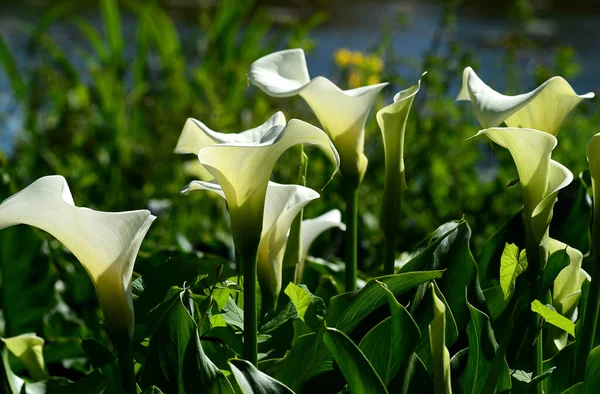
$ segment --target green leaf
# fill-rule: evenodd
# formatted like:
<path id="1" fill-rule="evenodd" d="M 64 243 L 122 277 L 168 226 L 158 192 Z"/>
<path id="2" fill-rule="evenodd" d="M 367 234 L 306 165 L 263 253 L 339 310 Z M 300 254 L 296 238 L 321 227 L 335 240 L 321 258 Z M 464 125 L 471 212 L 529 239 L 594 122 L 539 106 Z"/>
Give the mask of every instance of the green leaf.
<path id="1" fill-rule="evenodd" d="M 106 384 L 107 378 L 101 374 L 100 370 L 94 370 L 81 379 L 75 382 L 71 382 L 61 378 L 60 380 L 52 378 L 47 382 L 46 389 L 46 394 L 98 394 L 104 391 L 107 386 Z"/>
<path id="2" fill-rule="evenodd" d="M 321 324 L 326 313 L 326 309 L 324 301 L 319 297 L 312 294 L 305 285 L 297 285 L 290 283 L 286 288 L 284 292 L 287 294 L 298 310 L 299 318 L 310 326 L 313 331 L 317 331 Z"/>
<path id="3" fill-rule="evenodd" d="M 574 355 L 575 343 L 573 341 L 559 352 L 549 359 L 545 360 L 543 365 L 544 371 L 554 367 L 553 372 L 546 380 L 546 394 L 559 394 L 568 389 L 572 384 L 572 377 L 575 376 L 574 363 Z"/>
<path id="4" fill-rule="evenodd" d="M 561 315 L 557 312 L 550 306 L 543 305 L 539 300 L 534 300 L 531 304 L 531 310 L 537 313 L 543 317 L 545 321 L 552 325 L 564 330 L 570 334 L 574 337 L 575 335 L 575 324 L 570 320 Z"/>
<path id="5" fill-rule="evenodd" d="M 511 376 L 513 380 L 513 392 L 527 392 L 529 391 L 538 384 L 548 378 L 549 378 L 556 368 L 557 367 L 552 367 L 539 375 L 534 377 L 532 372 L 528 372 L 520 370 L 516 370 L 511 372 Z"/>
<path id="6" fill-rule="evenodd" d="M 280 382 L 257 369 L 249 362 L 245 360 L 235 359 L 228 361 L 236 381 L 244 394 L 293 394 L 293 391 Z"/>
<path id="7" fill-rule="evenodd" d="M 227 324 L 242 331 L 244 330 L 244 319 L 243 310 L 239 308 L 231 296 L 230 296 L 227 303 L 224 307 L 222 311 L 221 315 Z"/>
<path id="8" fill-rule="evenodd" d="M 594 394 L 600 392 L 600 346 L 593 349 L 587 357 L 583 390 L 583 394 Z"/>
<path id="9" fill-rule="evenodd" d="M 294 303 L 286 296 L 280 296 L 278 302 L 277 310 L 267 313 L 263 319 L 263 322 L 259 330 L 260 333 L 269 333 L 275 330 L 290 320 L 297 319 L 299 316 L 298 311 Z"/>
<path id="10" fill-rule="evenodd" d="M 113 62 L 117 61 L 120 57 L 124 49 L 124 41 L 121 29 L 121 23 L 120 12 L 117 0 L 101 0 L 101 9 L 102 19 L 104 27 L 104 31 L 107 37 L 110 51 L 113 58 Z"/>
<path id="11" fill-rule="evenodd" d="M 4 70 L 6 76 L 7 75 L 15 97 L 20 100 L 24 100 L 26 95 L 26 85 L 17 67 L 15 59 L 5 41 L 0 36 L 0 64 Z"/>
<path id="12" fill-rule="evenodd" d="M 405 308 L 397 302 L 394 296 L 383 283 L 381 285 L 388 295 L 388 301 L 390 308 L 391 316 L 381 322 L 368 332 L 359 344 L 359 348 L 363 352 L 385 384 L 387 386 L 398 372 L 404 370 L 420 339 L 420 331 L 416 323 Z"/>
<path id="13" fill-rule="evenodd" d="M 331 357 L 323 343 L 323 330 L 322 328 L 316 332 L 304 335 L 298 338 L 290 351 L 283 360 L 274 377 L 295 391 L 301 391 L 302 385 L 312 377 L 320 372 L 332 369 L 331 362 Z"/>
<path id="14" fill-rule="evenodd" d="M 196 392 L 200 386 L 207 393 L 233 393 L 233 389 L 225 376 L 206 356 L 202 348 L 196 323 L 184 305 L 184 299 L 187 303 L 186 291 L 174 287 L 170 292 L 171 296 L 164 302 L 164 314 L 151 338 L 139 385 L 144 388 L 154 385 L 168 392 Z"/>
<path id="15" fill-rule="evenodd" d="M 541 291 L 544 292 L 551 288 L 558 274 L 566 267 L 570 264 L 570 258 L 565 248 L 564 250 L 560 250 L 553 253 L 549 256 L 548 261 L 542 273 L 541 280 Z"/>
<path id="16" fill-rule="evenodd" d="M 102 344 L 94 338 L 90 338 L 82 340 L 81 345 L 82 348 L 85 352 L 91 365 L 95 369 L 102 367 L 116 360 L 113 354 Z"/>
<path id="17" fill-rule="evenodd" d="M 584 384 L 583 382 L 579 382 L 561 393 L 562 394 L 577 394 L 584 393 Z"/>
<path id="18" fill-rule="evenodd" d="M 475 308 L 467 301 L 467 305 L 471 313 L 471 320 L 467 327 L 467 334 L 469 347 L 467 365 L 464 371 L 459 378 L 459 382 L 462 388 L 465 393 L 482 393 L 489 374 L 492 369 L 495 356 L 498 348 L 488 316 Z M 496 386 L 497 391 L 500 392 L 510 389 L 510 380 L 508 367 L 503 359 L 501 362 L 500 378 L 499 382 Z"/>
<path id="19" fill-rule="evenodd" d="M 446 346 L 446 318 L 445 316 L 446 308 L 443 302 L 439 299 L 435 293 L 435 288 L 432 283 L 430 287 L 433 299 L 433 319 L 429 327 L 429 334 L 433 363 L 434 364 L 433 371 L 435 394 L 452 393 L 451 385 L 450 360 L 449 352 Z"/>
<path id="20" fill-rule="evenodd" d="M 158 387 L 154 386 L 150 386 L 143 391 L 142 394 L 163 394 L 163 393 Z"/>
<path id="21" fill-rule="evenodd" d="M 386 387 L 365 356 L 355 344 L 342 332 L 334 328 L 326 327 L 324 333 L 323 340 L 328 350 L 331 352 L 347 382 L 349 390 L 351 394 L 382 394 L 387 393 Z"/>
<path id="22" fill-rule="evenodd" d="M 506 243 L 501 259 L 500 266 L 500 283 L 505 301 L 511 295 L 514 289 L 516 278 L 527 269 L 527 259 L 525 250 L 519 252 L 519 248 L 515 245 Z"/>
<path id="23" fill-rule="evenodd" d="M 386 284 L 389 290 L 397 297 L 414 288 L 422 284 L 442 276 L 443 271 L 425 271 L 423 272 L 410 272 L 379 277 L 371 280 L 361 290 L 336 296 L 331 299 L 326 316 L 326 320 L 329 325 L 347 333 L 351 332 L 358 324 L 372 312 L 383 305 L 386 301 L 387 297 L 387 292 L 383 290 L 379 282 Z"/>

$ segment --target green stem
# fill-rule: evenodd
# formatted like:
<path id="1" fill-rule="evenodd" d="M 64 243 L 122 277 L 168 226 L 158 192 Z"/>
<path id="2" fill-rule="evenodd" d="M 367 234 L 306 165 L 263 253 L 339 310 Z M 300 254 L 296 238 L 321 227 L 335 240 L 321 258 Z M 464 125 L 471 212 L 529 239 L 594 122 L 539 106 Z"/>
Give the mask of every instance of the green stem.
<path id="1" fill-rule="evenodd" d="M 137 392 L 136 387 L 134 365 L 132 345 L 131 340 L 128 336 L 121 334 L 111 336 L 114 345 L 116 350 L 118 361 L 118 365 L 122 391 L 128 394 L 136 394 Z"/>
<path id="2" fill-rule="evenodd" d="M 257 339 L 258 329 L 257 302 L 257 248 L 254 248 L 252 252 L 241 256 L 244 275 L 244 290 L 243 294 L 244 304 L 244 330 L 243 334 L 244 344 L 244 358 L 255 366 L 257 366 L 258 358 L 258 343 Z"/>
<path id="3" fill-rule="evenodd" d="M 548 254 L 545 246 L 548 238 L 547 232 L 540 244 L 535 241 L 531 232 L 527 228 L 527 254 L 529 277 L 530 301 L 539 300 L 543 303 L 546 303 L 546 297 L 543 296 L 540 285 L 541 281 L 541 275 L 543 268 L 546 265 Z M 543 373 L 543 338 L 541 326 L 542 322 L 541 317 L 538 313 L 531 312 L 529 332 L 531 341 L 530 342 L 534 348 L 531 354 L 531 367 L 534 377 Z M 543 394 L 544 383 L 540 382 L 532 388 L 532 392 L 539 394 Z"/>
<path id="4" fill-rule="evenodd" d="M 577 342 L 579 346 L 576 349 L 575 369 L 576 377 L 575 382 L 583 381 L 587 358 L 594 345 L 598 319 L 600 308 L 600 253 L 592 246 L 592 251 L 594 259 L 592 271 L 592 279 L 589 293 L 582 322 L 582 329 Z M 596 235 L 591 238 L 597 240 Z M 597 245 L 596 240 L 592 245 Z"/>
<path id="5" fill-rule="evenodd" d="M 357 235 L 358 203 L 358 187 L 354 188 L 348 187 L 346 190 L 346 238 L 345 242 L 346 268 L 346 278 L 345 288 L 346 292 L 352 291 L 356 290 L 357 276 L 357 250 L 358 242 Z"/>

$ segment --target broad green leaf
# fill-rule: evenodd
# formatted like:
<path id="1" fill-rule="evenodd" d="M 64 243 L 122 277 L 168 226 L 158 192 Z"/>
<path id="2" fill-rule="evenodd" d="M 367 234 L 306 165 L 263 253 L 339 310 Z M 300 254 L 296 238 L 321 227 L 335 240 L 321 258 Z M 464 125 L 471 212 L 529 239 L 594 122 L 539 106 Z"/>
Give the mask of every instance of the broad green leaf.
<path id="1" fill-rule="evenodd" d="M 350 332 L 357 326 L 359 322 L 385 303 L 387 298 L 387 293 L 382 288 L 378 282 L 386 284 L 389 290 L 397 297 L 414 288 L 423 283 L 433 280 L 442 276 L 443 271 L 426 271 L 422 272 L 410 272 L 379 277 L 369 281 L 365 287 L 358 291 L 339 295 L 332 298 L 327 311 L 326 320 L 329 325 L 346 333 Z"/>
<path id="2" fill-rule="evenodd" d="M 594 348 L 587 357 L 585 373 L 583 391 L 584 394 L 594 394 L 600 392 L 600 346 Z"/>
<path id="3" fill-rule="evenodd" d="M 94 370 L 81 379 L 75 382 L 71 382 L 66 380 L 58 380 L 52 379 L 47 382 L 46 389 L 47 389 L 46 394 L 98 394 L 102 392 L 107 392 L 107 377 L 101 374 L 100 370 Z"/>
<path id="4" fill-rule="evenodd" d="M 572 342 L 552 357 L 544 361 L 543 368 L 544 370 L 548 370 L 554 368 L 552 373 L 546 380 L 545 386 L 546 394 L 559 394 L 568 389 L 572 384 L 572 379 L 575 375 L 574 362 L 574 357 L 575 343 Z"/>
<path id="5" fill-rule="evenodd" d="M 528 372 L 521 370 L 516 370 L 511 372 L 511 376 L 513 381 L 513 391 L 518 393 L 523 392 L 528 392 L 541 382 L 550 377 L 556 367 L 553 367 L 534 377 L 532 372 Z"/>
<path id="6" fill-rule="evenodd" d="M 488 316 L 475 308 L 471 304 L 467 302 L 471 315 L 471 321 L 467 327 L 467 332 L 469 348 L 468 353 L 468 359 L 466 368 L 459 378 L 459 382 L 465 393 L 482 393 L 488 376 L 492 368 L 495 355 L 498 348 Z M 500 380 L 496 387 L 498 392 L 510 389 L 510 381 L 508 367 L 505 362 L 501 362 Z"/>
<path id="7" fill-rule="evenodd" d="M 584 382 L 580 382 L 572 386 L 568 389 L 562 392 L 561 394 L 579 394 L 584 393 Z"/>
<path id="8" fill-rule="evenodd" d="M 342 332 L 334 328 L 326 327 L 324 333 L 323 340 L 328 350 L 331 352 L 347 382 L 350 394 L 383 394 L 388 392 L 383 382 L 365 356 L 355 344 Z"/>
<path id="9" fill-rule="evenodd" d="M 173 288 L 165 302 L 165 312 L 150 341 L 147 357 L 145 361 L 140 380 L 140 385 L 143 389 L 154 384 L 167 392 L 190 393 L 197 391 L 199 386 L 203 388 L 203 392 L 210 393 L 234 393 L 229 382 L 223 374 L 206 356 L 202 348 L 196 323 L 184 305 L 184 301 L 187 301 L 185 290 Z"/>
<path id="10" fill-rule="evenodd" d="M 527 259 L 525 250 L 519 252 L 519 248 L 516 245 L 507 243 L 502 254 L 500 265 L 500 283 L 504 295 L 504 299 L 508 299 L 514 289 L 516 278 L 527 269 Z"/>
<path id="11" fill-rule="evenodd" d="M 539 300 L 534 300 L 531 304 L 531 310 L 541 315 L 544 319 L 548 323 L 564 330 L 570 334 L 574 337 L 575 335 L 575 324 L 571 321 L 558 313 L 554 309 L 542 304 Z"/>
<path id="12" fill-rule="evenodd" d="M 548 261 L 542 273 L 541 280 L 541 291 L 544 292 L 551 288 L 557 276 L 563 269 L 569 265 L 570 261 L 569 255 L 566 250 L 560 250 L 553 253 L 549 256 Z"/>
<path id="13" fill-rule="evenodd" d="M 297 285 L 290 283 L 285 290 L 285 292 L 290 298 L 298 310 L 299 318 L 307 324 L 314 331 L 318 330 L 326 313 L 326 309 L 324 301 L 319 297 L 312 294 L 305 285 Z"/>
<path id="14" fill-rule="evenodd" d="M 262 372 L 256 368 L 250 363 L 244 360 L 235 359 L 228 361 L 236 381 L 244 394 L 293 394 L 293 391 L 282 383 Z"/>
<path id="15" fill-rule="evenodd" d="M 233 327 L 238 329 L 242 331 L 244 330 L 244 317 L 243 310 L 240 309 L 235 302 L 232 297 L 229 297 L 228 301 L 222 311 L 221 315 L 226 322 Z"/>
<path id="16" fill-rule="evenodd" d="M 298 312 L 294 303 L 286 296 L 279 296 L 278 305 L 276 310 L 268 313 L 264 316 L 263 321 L 259 330 L 260 333 L 269 333 L 275 330 L 287 322 L 298 318 Z"/>
<path id="17" fill-rule="evenodd" d="M 327 350 L 323 343 L 323 330 L 322 328 L 316 332 L 305 335 L 298 338 L 290 351 L 283 360 L 274 377 L 295 391 L 301 391 L 302 385 L 312 377 L 320 372 L 332 369 L 331 362 L 331 356 Z"/>
<path id="18" fill-rule="evenodd" d="M 388 301 L 390 308 L 391 316 L 382 321 L 367 333 L 360 343 L 359 347 L 371 364 L 386 386 L 387 386 L 398 372 L 404 370 L 420 339 L 420 331 L 417 325 L 406 309 L 402 305 L 398 303 L 393 294 L 382 283 L 382 287 L 388 295 Z"/>
<path id="19" fill-rule="evenodd" d="M 430 287 L 433 299 L 433 319 L 429 327 L 429 334 L 433 363 L 433 371 L 435 394 L 452 393 L 451 385 L 450 364 L 450 358 L 448 350 L 446 347 L 446 323 L 445 312 L 446 308 L 443 302 L 439 299 L 435 293 L 435 289 L 432 283 Z"/>
<path id="20" fill-rule="evenodd" d="M 111 363 L 116 360 L 115 356 L 102 344 L 97 340 L 92 338 L 82 340 L 81 345 L 82 348 L 85 352 L 92 367 L 92 368 L 97 369 Z"/>

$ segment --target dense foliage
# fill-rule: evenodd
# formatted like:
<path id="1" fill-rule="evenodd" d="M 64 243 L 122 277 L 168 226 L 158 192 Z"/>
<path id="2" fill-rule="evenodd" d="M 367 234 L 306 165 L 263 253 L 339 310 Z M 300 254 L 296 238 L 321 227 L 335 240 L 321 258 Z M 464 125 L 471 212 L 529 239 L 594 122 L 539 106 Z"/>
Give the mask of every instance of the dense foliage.
<path id="1" fill-rule="evenodd" d="M 596 392 L 600 365 L 596 324 L 582 323 L 599 296 L 575 266 L 596 277 L 591 227 L 594 170 L 587 171 L 586 148 L 600 116 L 595 100 L 583 100 L 563 122 L 552 157 L 574 173 L 574 181 L 560 191 L 548 233 L 534 240 L 519 188 L 528 194 L 514 153 L 480 137 L 465 142 L 479 129 L 498 125 L 480 125 L 469 104 L 454 103 L 466 66 L 477 68 L 477 57 L 451 38 L 456 3 L 444 2 L 445 12 L 421 65 L 392 53 L 390 42 L 393 23 L 382 32 L 382 40 L 367 53 L 341 49 L 331 56 L 335 64 L 331 79 L 344 89 L 391 82 L 376 99 L 366 123 L 364 152 L 369 161 L 357 195 L 358 222 L 348 224 L 349 208 L 342 220 L 358 232 L 355 245 L 337 228 L 317 237 L 301 273 L 285 266 L 268 290 L 259 258 L 259 289 L 249 298 L 243 276 L 233 203 L 210 192 L 179 193 L 191 181 L 206 176 L 197 157 L 173 155 L 187 118 L 194 117 L 216 131 L 238 132 L 260 125 L 278 111 L 330 131 L 307 97 L 271 97 L 247 82 L 252 62 L 281 48 L 314 48 L 309 32 L 325 19 L 320 13 L 296 25 L 276 25 L 252 2 L 223 1 L 218 7 L 199 11 L 199 64 L 188 60 L 170 14 L 151 2 L 101 0 L 102 30 L 79 15 L 76 3 L 65 2 L 53 8 L 36 26 L 21 24 L 32 62 L 20 69 L 7 43 L 0 37 L 0 63 L 9 79 L 23 127 L 11 154 L 0 153 L 0 201 L 45 176 L 57 173 L 65 177 L 76 205 L 110 213 L 147 208 L 157 217 L 140 248 L 131 282 L 135 323 L 131 337 L 117 333 L 97 278 L 81 256 L 88 252 L 31 226 L 6 227 L 0 209 L 0 335 L 3 339 L 0 381 L 5 392 L 135 392 L 125 381 L 129 375 L 144 393 L 261 392 L 508 392 Z M 344 210 L 350 201 L 343 152 L 331 136 L 342 158 L 341 174 L 328 181 L 336 166 L 330 155 L 308 145 L 291 147 L 276 163 L 271 179 L 286 184 L 299 183 L 318 191 L 321 197 L 302 207 L 304 219 L 312 219 L 333 209 Z M 391 102 L 393 94 L 414 84 L 425 69 L 421 87 L 411 97 L 403 155 L 406 186 L 389 191 L 383 143 L 377 112 Z M 525 93 L 557 74 L 569 79 L 578 73 L 573 52 L 560 47 L 551 66 L 538 68 L 533 81 L 508 66 L 504 94 Z M 392 250 L 393 274 L 383 268 L 389 241 L 380 227 L 395 200 L 397 189 L 402 189 L 402 206 Z M 69 24 L 86 38 L 86 45 L 75 52 L 56 44 L 48 30 L 57 22 Z M 505 64 L 516 64 L 540 49 L 518 33 L 509 43 Z M 357 254 L 359 291 L 348 292 L 344 248 Z M 121 13 L 131 13 L 137 19 L 135 42 L 125 42 Z M 258 365 L 248 361 L 248 337 L 256 337 Z M 256 324 L 248 323 L 248 299 L 258 307 Z M 540 270 L 532 242 L 545 246 Z M 286 246 L 296 252 L 298 236 L 292 228 Z M 561 280 L 560 272 L 574 270 Z"/>

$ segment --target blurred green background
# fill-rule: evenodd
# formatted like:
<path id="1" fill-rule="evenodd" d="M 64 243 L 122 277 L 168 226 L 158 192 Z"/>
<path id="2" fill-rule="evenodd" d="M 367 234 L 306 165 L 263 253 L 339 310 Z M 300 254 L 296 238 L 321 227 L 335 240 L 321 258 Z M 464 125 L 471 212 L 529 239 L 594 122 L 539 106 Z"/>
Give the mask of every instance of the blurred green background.
<path id="1" fill-rule="evenodd" d="M 186 118 L 195 117 L 216 131 L 237 132 L 260 124 L 276 111 L 319 125 L 315 117 L 302 99 L 273 99 L 247 84 L 246 73 L 251 62 L 275 50 L 298 47 L 305 48 L 311 76 L 325 75 L 343 88 L 390 81 L 369 117 L 365 149 L 370 164 L 360 192 L 359 266 L 368 276 L 380 273 L 384 242 L 378 224 L 384 168 L 382 140 L 373 114 L 391 101 L 393 94 L 413 84 L 423 71 L 429 71 L 412 109 L 407 129 L 405 158 L 408 184 L 399 251 L 412 251 L 425 236 L 446 221 L 466 217 L 472 229 L 475 250 L 520 208 L 519 186 L 506 187 L 517 175 L 508 151 L 495 149 L 484 139 L 463 142 L 479 130 L 468 103 L 454 103 L 464 66 L 472 66 L 491 87 L 508 94 L 525 93 L 555 74 L 567 78 L 578 93 L 598 90 L 595 72 L 600 66 L 594 35 L 600 18 L 598 2 L 564 2 L 516 0 L 496 2 L 443 0 L 426 2 L 378 1 L 131 1 L 101 0 L 84 2 L 4 1 L 0 8 L 0 201 L 44 175 L 61 174 L 67 178 L 77 205 L 105 211 L 119 211 L 148 208 L 159 216 L 143 245 L 138 267 L 153 256 L 198 251 L 230 258 L 232 251 L 224 203 L 209 192 L 180 196 L 180 189 L 194 178 L 193 156 L 179 156 L 172 153 Z M 2 282 L 3 304 L 14 289 L 43 280 L 81 316 L 95 313 L 93 291 L 81 266 L 55 241 L 45 234 L 22 228 L 0 232 L 0 256 L 4 269 L 22 270 L 23 282 Z M 565 164 L 576 175 L 586 168 L 585 145 L 600 123 L 596 100 L 586 100 L 571 114 L 561 130 L 553 158 Z M 344 209 L 339 176 L 304 211 L 307 219 L 334 208 Z M 309 148 L 308 185 L 319 190 L 329 177 L 330 165 L 318 151 Z M 339 231 L 323 235 L 313 249 L 315 255 L 331 260 L 341 256 L 343 237 Z M 291 149 L 276 166 L 273 180 L 291 184 L 296 178 L 298 150 Z M 29 262 L 50 259 L 52 264 L 32 274 L 19 260 L 24 249 L 27 244 Z M 39 331 L 35 315 L 45 308 L 39 307 L 20 327 L 3 328 L 12 335 L 27 330 Z M 80 319 L 62 316 L 60 321 L 82 326 Z"/>

